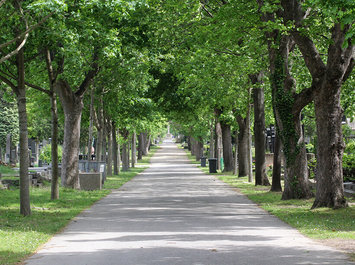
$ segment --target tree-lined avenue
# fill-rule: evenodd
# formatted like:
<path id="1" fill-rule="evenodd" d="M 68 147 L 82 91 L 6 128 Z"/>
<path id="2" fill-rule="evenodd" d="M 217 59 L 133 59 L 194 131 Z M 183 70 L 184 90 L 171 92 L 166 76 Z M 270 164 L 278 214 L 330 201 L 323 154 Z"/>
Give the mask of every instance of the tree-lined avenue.
<path id="1" fill-rule="evenodd" d="M 50 264 L 112 264 L 137 265 L 196 264 L 215 265 L 242 264 L 255 265 L 280 264 L 284 265 L 305 264 L 328 264 L 339 265 L 350 264 L 344 255 L 330 248 L 317 244 L 301 235 L 294 229 L 264 211 L 234 189 L 210 175 L 205 175 L 194 165 L 189 162 L 184 151 L 170 141 L 165 141 L 153 158 L 150 168 L 75 218 L 62 234 L 56 236 L 25 263 L 29 265 Z"/>

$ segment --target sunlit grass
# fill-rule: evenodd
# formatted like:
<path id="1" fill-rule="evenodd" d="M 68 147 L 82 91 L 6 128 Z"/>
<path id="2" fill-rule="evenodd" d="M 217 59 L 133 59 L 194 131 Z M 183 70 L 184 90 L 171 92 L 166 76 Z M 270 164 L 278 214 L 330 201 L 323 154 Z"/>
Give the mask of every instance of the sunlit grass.
<path id="1" fill-rule="evenodd" d="M 239 178 L 231 173 L 225 173 L 219 172 L 215 174 L 221 180 L 236 188 L 261 207 L 297 229 L 306 236 L 316 239 L 355 239 L 355 198 L 347 198 L 350 205 L 348 208 L 334 210 L 329 208 L 320 208 L 311 210 L 314 198 L 307 200 L 281 200 L 282 192 L 270 192 L 270 187 L 259 186 L 255 186 L 254 183 L 249 183 L 247 177 Z M 200 167 L 201 170 L 209 175 L 209 167 Z M 187 153 L 193 164 L 193 157 Z"/>
<path id="2" fill-rule="evenodd" d="M 60 188 L 60 199 L 53 201 L 50 200 L 50 188 L 48 184 L 41 188 L 31 188 L 30 194 L 32 213 L 30 216 L 24 217 L 19 214 L 19 188 L 13 188 L 10 190 L 0 190 L 0 264 L 14 264 L 19 262 L 36 251 L 37 248 L 49 240 L 55 234 L 64 228 L 74 217 L 97 201 L 110 193 L 112 189 L 117 189 L 130 180 L 139 173 L 145 170 L 148 166 L 150 158 L 159 147 L 152 147 L 148 156 L 138 163 L 141 166 L 134 168 L 130 168 L 129 171 L 122 172 L 117 176 L 108 176 L 102 190 L 92 191 L 84 191 L 62 188 Z"/>

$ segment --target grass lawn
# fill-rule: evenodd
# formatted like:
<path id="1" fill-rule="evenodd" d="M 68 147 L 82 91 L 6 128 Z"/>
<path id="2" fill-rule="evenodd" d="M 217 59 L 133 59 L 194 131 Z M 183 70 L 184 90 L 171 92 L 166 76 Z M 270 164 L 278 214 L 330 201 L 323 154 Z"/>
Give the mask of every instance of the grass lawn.
<path id="1" fill-rule="evenodd" d="M 50 189 L 49 184 L 41 188 L 31 188 L 31 201 L 32 215 L 24 217 L 19 214 L 19 189 L 0 190 L 0 264 L 14 264 L 23 260 L 28 256 L 35 252 L 38 247 L 45 243 L 55 234 L 62 230 L 70 221 L 74 217 L 97 201 L 110 193 L 112 189 L 118 188 L 148 167 L 149 159 L 159 147 L 155 147 L 151 149 L 150 155 L 137 163 L 141 166 L 135 168 L 131 168 L 128 172 L 121 172 L 119 176 L 108 177 L 102 190 L 94 191 L 83 191 L 60 188 L 60 199 L 55 201 L 50 201 Z"/>

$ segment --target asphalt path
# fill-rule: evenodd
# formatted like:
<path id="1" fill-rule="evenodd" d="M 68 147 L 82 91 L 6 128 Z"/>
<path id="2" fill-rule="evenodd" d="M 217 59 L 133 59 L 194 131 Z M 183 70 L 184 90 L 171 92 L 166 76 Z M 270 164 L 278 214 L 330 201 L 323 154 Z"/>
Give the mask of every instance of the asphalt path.
<path id="1" fill-rule="evenodd" d="M 149 168 L 75 218 L 62 233 L 55 236 L 34 255 L 24 263 L 30 265 L 47 264 L 54 265 L 75 264 L 160 265 L 265 265 L 325 264 L 338 265 L 352 264 L 343 253 L 317 243 L 303 236 L 294 229 L 264 211 L 234 189 L 211 175 L 205 175 L 194 165 L 189 163 L 186 154 L 173 143 L 167 140 L 153 157 Z"/>

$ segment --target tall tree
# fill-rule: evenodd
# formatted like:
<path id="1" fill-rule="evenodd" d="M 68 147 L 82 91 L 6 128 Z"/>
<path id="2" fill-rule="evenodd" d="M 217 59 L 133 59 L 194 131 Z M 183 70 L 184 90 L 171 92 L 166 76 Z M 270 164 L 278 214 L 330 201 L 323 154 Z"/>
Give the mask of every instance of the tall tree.
<path id="1" fill-rule="evenodd" d="M 262 84 L 263 73 L 260 73 L 249 75 L 249 77 L 254 86 L 253 89 L 254 120 L 254 125 L 255 147 L 255 185 L 270 185 L 269 181 L 266 174 L 265 155 L 265 113 L 264 92 Z"/>
<path id="2" fill-rule="evenodd" d="M 281 4 L 284 10 L 283 15 L 286 24 L 291 22 L 294 26 L 289 31 L 303 56 L 305 64 L 312 78 L 312 85 L 304 92 L 309 98 L 314 98 L 317 128 L 317 189 L 316 198 L 312 208 L 325 207 L 341 208 L 347 206 L 343 191 L 342 158 L 344 148 L 341 123 L 343 112 L 340 103 L 340 94 L 342 85 L 348 78 L 355 65 L 354 56 L 355 46 L 351 37 L 354 33 L 354 14 L 351 10 L 355 10 L 355 5 L 352 1 L 348 2 L 335 3 L 318 1 L 310 1 L 302 5 L 300 1 L 282 0 Z M 328 31 L 330 35 L 326 36 L 327 40 L 325 57 L 322 55 L 317 38 L 313 36 L 315 31 L 319 30 L 318 24 L 322 24 L 322 29 Z M 331 17 L 331 22 L 323 20 L 323 17 Z M 316 19 L 321 23 L 311 23 Z M 296 101 L 301 99 L 297 97 Z"/>

